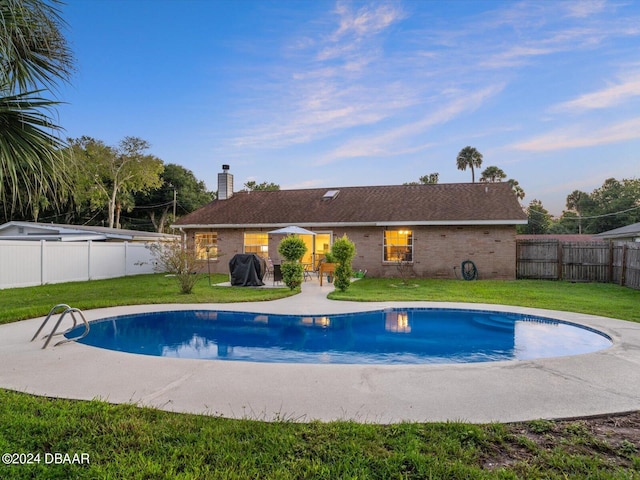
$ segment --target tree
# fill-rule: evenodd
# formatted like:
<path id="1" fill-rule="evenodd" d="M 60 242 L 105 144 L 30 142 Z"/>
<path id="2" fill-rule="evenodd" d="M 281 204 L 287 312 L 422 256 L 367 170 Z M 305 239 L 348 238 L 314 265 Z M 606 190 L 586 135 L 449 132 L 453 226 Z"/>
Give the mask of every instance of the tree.
<path id="1" fill-rule="evenodd" d="M 551 223 L 551 216 L 545 208 L 540 200 L 534 199 L 530 203 L 527 209 L 528 220 L 528 224 L 524 227 L 520 233 L 537 234 L 544 234 L 548 233 Z"/>
<path id="2" fill-rule="evenodd" d="M 553 221 L 549 229 L 548 233 L 559 234 L 570 234 L 581 233 L 579 230 L 579 223 L 580 219 L 575 212 L 565 210 L 562 214 L 558 219 Z"/>
<path id="3" fill-rule="evenodd" d="M 519 182 L 513 179 L 509 179 L 507 182 L 510 184 L 514 193 L 519 200 L 523 200 L 525 196 L 525 192 L 519 184 Z"/>
<path id="4" fill-rule="evenodd" d="M 478 168 L 481 166 L 483 157 L 481 153 L 473 147 L 467 146 L 459 152 L 456 160 L 458 169 L 464 171 L 469 167 L 471 169 L 472 177 L 472 183 L 475 183 L 475 173 L 474 168 Z"/>
<path id="5" fill-rule="evenodd" d="M 500 182 L 507 176 L 503 170 L 496 166 L 490 166 L 483 170 L 481 174 L 480 182 L 487 182 L 491 183 Z"/>
<path id="6" fill-rule="evenodd" d="M 153 188 L 158 188 L 162 183 L 160 176 L 164 168 L 161 160 L 144 152 L 151 146 L 146 141 L 136 137 L 125 137 L 116 148 L 107 146 L 102 142 L 89 137 L 83 137 L 77 140 L 70 140 L 74 157 L 75 166 L 78 170 L 78 183 L 87 185 L 88 199 L 94 205 L 106 206 L 108 223 L 109 227 L 119 226 L 119 216 L 123 208 L 131 208 L 134 202 L 133 193 L 138 192 L 145 192 Z"/>
<path id="7" fill-rule="evenodd" d="M 113 148 L 108 146 L 102 141 L 86 136 L 76 139 L 67 139 L 68 145 L 66 170 L 71 186 L 67 203 L 67 210 L 79 213 L 83 211 L 90 212 L 93 216 L 95 212 L 101 210 L 106 202 L 107 197 L 104 190 L 98 185 L 102 180 L 101 166 L 109 163 L 116 154 Z"/>
<path id="8" fill-rule="evenodd" d="M 585 216 L 593 217 L 586 220 L 585 230 L 589 233 L 598 233 L 628 225 L 633 223 L 640 222 L 640 179 L 624 179 L 619 181 L 614 178 L 610 178 L 605 180 L 601 187 L 593 191 L 589 197 L 590 201 L 582 200 L 581 205 L 585 206 Z"/>
<path id="9" fill-rule="evenodd" d="M 1 0 L 0 5 L 0 126 L 0 197 L 5 218 L 10 218 L 16 210 L 38 209 L 49 201 L 58 202 L 66 192 L 66 187 L 61 155 L 64 143 L 56 134 L 62 130 L 54 121 L 55 109 L 59 102 L 45 98 L 46 92 L 51 92 L 59 83 L 68 81 L 74 69 L 73 56 L 61 31 L 63 23 L 58 9 L 39 0 Z"/>
<path id="10" fill-rule="evenodd" d="M 258 184 L 254 181 L 247 181 L 244 185 L 245 189 L 249 191 L 276 191 L 280 190 L 280 185 L 270 182 L 269 183 L 265 182 Z"/>
<path id="11" fill-rule="evenodd" d="M 161 175 L 161 183 L 159 187 L 135 193 L 134 198 L 135 206 L 131 215 L 132 219 L 144 219 L 150 221 L 155 231 L 162 234 L 170 223 L 175 221 L 180 214 L 189 213 L 213 200 L 214 196 L 212 192 L 207 191 L 205 183 L 197 179 L 192 171 L 176 164 L 166 164 Z"/>
<path id="12" fill-rule="evenodd" d="M 409 185 L 432 184 L 437 184 L 439 180 L 439 174 L 438 172 L 434 172 L 420 177 L 418 182 L 407 182 L 403 184 L 405 185 Z"/>
<path id="13" fill-rule="evenodd" d="M 586 205 L 584 205 L 590 201 L 589 196 L 586 192 L 575 190 L 570 194 L 566 197 L 566 203 L 567 209 L 571 212 L 575 212 L 577 220 L 578 229 L 578 233 L 582 235 L 582 213 Z M 565 217 L 564 213 L 562 217 Z"/>

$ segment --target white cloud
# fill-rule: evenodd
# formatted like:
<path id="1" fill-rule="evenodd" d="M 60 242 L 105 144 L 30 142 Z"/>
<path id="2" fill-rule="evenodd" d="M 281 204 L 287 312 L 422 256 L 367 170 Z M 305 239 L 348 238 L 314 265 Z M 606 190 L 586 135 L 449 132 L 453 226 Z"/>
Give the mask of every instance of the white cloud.
<path id="1" fill-rule="evenodd" d="M 569 2 L 565 5 L 569 16 L 581 18 L 585 18 L 590 16 L 602 12 L 606 8 L 607 4 L 606 0 L 595 0 L 591 1 L 585 0 L 581 0 L 574 2 Z"/>
<path id="2" fill-rule="evenodd" d="M 335 11 L 340 16 L 339 26 L 332 37 L 338 39 L 346 35 L 353 35 L 360 38 L 378 34 L 403 17 L 402 11 L 398 8 L 390 4 L 384 4 L 376 6 L 367 5 L 363 6 L 356 11 L 351 10 L 351 4 L 342 1 L 338 3 Z"/>
<path id="3" fill-rule="evenodd" d="M 640 139 L 640 117 L 620 122 L 610 126 L 591 129 L 574 127 L 549 133 L 526 141 L 511 145 L 511 148 L 517 150 L 541 152 L 575 148 L 591 147 L 615 143 L 631 140 Z"/>
<path id="4" fill-rule="evenodd" d="M 362 6 L 355 11 L 349 3 L 339 2 L 334 12 L 336 22 L 327 35 L 317 31 L 313 38 L 306 37 L 302 40 L 293 39 L 288 42 L 296 47 L 286 51 L 291 55 L 284 73 L 280 72 L 272 90 L 264 89 L 259 90 L 260 97 L 255 103 L 265 109 L 270 102 L 274 107 L 269 111 L 253 112 L 244 133 L 238 134 L 231 143 L 237 147 L 258 146 L 269 148 L 279 148 L 311 141 L 328 136 L 335 132 L 361 126 L 374 124 L 402 109 L 416 102 L 411 89 L 394 77 L 385 73 L 384 51 L 378 38 L 389 26 L 403 19 L 403 12 L 392 3 Z"/>
<path id="5" fill-rule="evenodd" d="M 640 74 L 636 74 L 634 77 L 628 80 L 598 91 L 582 95 L 575 99 L 567 102 L 562 103 L 552 108 L 553 111 L 577 110 L 587 110 L 607 108 L 623 104 L 635 97 L 640 96 Z"/>
<path id="6" fill-rule="evenodd" d="M 329 153 L 319 160 L 318 164 L 327 164 L 342 160 L 363 157 L 384 157 L 417 152 L 428 148 L 432 143 L 424 143 L 424 136 L 430 127 L 448 122 L 462 114 L 471 112 L 477 109 L 488 99 L 499 93 L 503 88 L 505 84 L 496 84 L 475 92 L 465 92 L 459 91 L 450 101 L 436 109 L 421 119 L 411 123 L 404 123 L 385 132 L 360 137 L 347 142 Z"/>

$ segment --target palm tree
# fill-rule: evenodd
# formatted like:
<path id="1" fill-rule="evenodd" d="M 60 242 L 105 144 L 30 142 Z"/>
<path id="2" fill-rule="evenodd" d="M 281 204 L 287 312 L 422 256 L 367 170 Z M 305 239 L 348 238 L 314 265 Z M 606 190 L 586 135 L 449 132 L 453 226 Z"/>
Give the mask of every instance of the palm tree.
<path id="1" fill-rule="evenodd" d="M 471 167 L 472 178 L 472 182 L 475 183 L 475 175 L 474 168 L 478 168 L 481 166 L 483 157 L 481 153 L 474 148 L 469 146 L 467 146 L 460 151 L 457 157 L 457 168 L 464 171 L 467 167 Z"/>
<path id="2" fill-rule="evenodd" d="M 507 182 L 510 184 L 514 193 L 519 200 L 523 200 L 525 196 L 525 193 L 521 186 L 520 186 L 518 181 L 513 179 L 509 179 Z"/>
<path id="3" fill-rule="evenodd" d="M 58 200 L 63 193 L 65 185 L 61 152 L 64 142 L 57 135 L 62 129 L 53 121 L 54 109 L 60 102 L 44 98 L 44 93 L 56 88 L 60 81 L 67 82 L 73 70 L 73 57 L 61 30 L 63 23 L 57 7 L 58 0 L 52 0 L 50 5 L 41 0 L 0 0 L 0 200 L 3 204 L 5 219 L 16 210 L 30 208 L 35 211 L 44 199 Z"/>
<path id="4" fill-rule="evenodd" d="M 492 183 L 497 182 L 501 182 L 506 176 L 505 172 L 497 166 L 490 166 L 483 170 L 481 174 L 480 182 L 487 182 Z"/>

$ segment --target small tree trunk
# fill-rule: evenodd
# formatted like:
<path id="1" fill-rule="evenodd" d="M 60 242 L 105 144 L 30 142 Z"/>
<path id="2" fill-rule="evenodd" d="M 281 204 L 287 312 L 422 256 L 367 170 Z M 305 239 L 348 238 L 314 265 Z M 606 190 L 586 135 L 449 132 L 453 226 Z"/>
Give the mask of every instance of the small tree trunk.
<path id="1" fill-rule="evenodd" d="M 122 203 L 118 202 L 116 203 L 115 214 L 115 228 L 120 228 L 120 222 L 121 204 Z"/>
<path id="2" fill-rule="evenodd" d="M 116 205 L 116 197 L 118 189 L 117 184 L 114 183 L 108 207 L 109 228 L 114 228 L 115 213 Z"/>

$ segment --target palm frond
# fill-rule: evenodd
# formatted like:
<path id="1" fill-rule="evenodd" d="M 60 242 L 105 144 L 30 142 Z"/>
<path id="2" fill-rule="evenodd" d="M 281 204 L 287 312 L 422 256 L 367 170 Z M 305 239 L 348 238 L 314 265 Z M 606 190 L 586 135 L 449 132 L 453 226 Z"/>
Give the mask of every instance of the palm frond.
<path id="1" fill-rule="evenodd" d="M 62 33 L 65 24 L 59 13 L 56 0 L 46 3 L 40 0 L 0 0 L 0 85 L 7 88 L 12 92 L 56 86 L 59 81 L 67 81 L 74 70 L 74 62 L 72 53 Z"/>
<path id="2" fill-rule="evenodd" d="M 58 102 L 41 98 L 38 91 L 0 97 L 0 198 L 6 209 L 8 205 L 22 209 L 38 203 L 44 195 L 54 201 L 61 196 L 66 183 L 62 153 L 65 143 L 55 134 L 61 130 L 47 114 Z"/>

